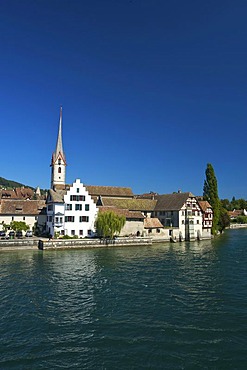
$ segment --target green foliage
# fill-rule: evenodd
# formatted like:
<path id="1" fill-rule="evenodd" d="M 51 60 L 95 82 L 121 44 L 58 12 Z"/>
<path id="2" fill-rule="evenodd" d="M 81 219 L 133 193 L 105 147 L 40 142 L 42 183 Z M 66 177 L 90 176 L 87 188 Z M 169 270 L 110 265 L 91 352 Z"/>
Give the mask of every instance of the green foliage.
<path id="1" fill-rule="evenodd" d="M 111 211 L 108 211 L 103 213 L 99 212 L 96 222 L 96 227 L 98 236 L 105 238 L 109 237 L 109 238 L 113 239 L 115 233 L 120 234 L 121 230 L 125 224 L 126 220 L 124 216 L 119 216 L 115 214 L 115 213 Z"/>
<path id="2" fill-rule="evenodd" d="M 218 189 L 217 180 L 214 171 L 213 167 L 211 164 L 207 164 L 206 173 L 205 171 L 206 177 L 206 178 L 204 182 L 203 194 L 203 198 L 209 202 L 212 207 L 213 211 L 213 217 L 212 234 L 216 234 L 219 228 L 218 225 L 220 218 L 220 201 L 218 195 Z"/>
<path id="3" fill-rule="evenodd" d="M 230 202 L 228 199 L 225 199 L 221 200 L 221 205 L 226 209 L 229 211 L 233 211 L 234 209 L 239 210 L 247 209 L 247 201 L 242 198 L 238 199 L 237 200 L 234 196 Z"/>
<path id="4" fill-rule="evenodd" d="M 59 239 L 78 239 L 78 236 L 76 235 L 72 236 L 66 235 L 61 236 L 63 237 L 59 237 Z"/>
<path id="5" fill-rule="evenodd" d="M 10 228 L 15 231 L 20 230 L 20 231 L 24 230 L 22 231 L 26 231 L 30 228 L 29 227 L 25 222 L 21 221 L 12 221 L 10 224 Z"/>
<path id="6" fill-rule="evenodd" d="M 239 216 L 237 216 L 236 219 L 236 223 L 243 224 L 247 224 L 247 216 L 241 215 Z"/>
<path id="7" fill-rule="evenodd" d="M 221 206 L 227 210 L 230 211 L 231 209 L 231 202 L 227 199 L 222 199 L 221 202 Z"/>
<path id="8" fill-rule="evenodd" d="M 11 180 L 8 180 L 4 178 L 0 177 L 0 187 L 3 188 L 11 188 L 9 189 L 15 188 L 22 187 L 24 186 L 25 188 L 25 185 L 22 184 Z"/>
<path id="9" fill-rule="evenodd" d="M 10 229 L 10 225 L 9 224 L 5 224 L 3 221 L 2 226 L 4 231 L 6 231 Z"/>
<path id="10" fill-rule="evenodd" d="M 227 227 L 230 225 L 230 218 L 227 210 L 221 206 L 220 209 L 220 216 L 218 226 L 219 231 L 221 232 Z"/>

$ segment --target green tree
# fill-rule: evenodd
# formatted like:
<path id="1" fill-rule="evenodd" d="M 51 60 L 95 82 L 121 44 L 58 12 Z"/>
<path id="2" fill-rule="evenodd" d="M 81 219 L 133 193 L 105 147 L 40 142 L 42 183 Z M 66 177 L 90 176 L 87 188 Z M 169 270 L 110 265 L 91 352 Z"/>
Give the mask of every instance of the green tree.
<path id="1" fill-rule="evenodd" d="M 243 224 L 247 224 L 247 216 L 241 215 L 239 216 L 237 216 L 236 219 L 236 223 Z"/>
<path id="2" fill-rule="evenodd" d="M 227 209 L 225 209 L 221 204 L 220 210 L 220 214 L 218 226 L 220 232 L 221 232 L 227 227 L 230 225 L 230 219 Z"/>
<path id="3" fill-rule="evenodd" d="M 221 202 L 222 207 L 228 210 L 229 211 L 233 210 L 232 209 L 231 206 L 231 202 L 227 199 L 222 199 Z"/>
<path id="4" fill-rule="evenodd" d="M 239 208 L 240 209 L 242 210 L 247 208 L 247 202 L 242 198 L 241 198 L 238 200 Z"/>
<path id="5" fill-rule="evenodd" d="M 21 221 L 12 221 L 10 224 L 10 228 L 15 231 L 20 230 L 20 231 L 24 230 L 22 231 L 26 231 L 30 228 L 29 227 L 25 222 Z"/>
<path id="6" fill-rule="evenodd" d="M 206 178 L 204 182 L 203 193 L 203 198 L 209 202 L 212 207 L 213 211 L 213 216 L 212 233 L 214 236 L 217 232 L 219 227 L 218 227 L 220 216 L 220 201 L 218 195 L 218 188 L 217 181 L 214 170 L 212 165 L 208 163 L 207 166 L 205 173 L 206 174 Z"/>
<path id="7" fill-rule="evenodd" d="M 115 213 L 111 211 L 106 211 L 108 212 L 100 212 L 98 215 L 96 222 L 96 227 L 98 236 L 105 238 L 108 237 L 112 239 L 113 239 L 113 237 L 116 233 L 119 234 L 124 225 L 127 219 L 123 216 L 119 216 L 115 214 Z"/>

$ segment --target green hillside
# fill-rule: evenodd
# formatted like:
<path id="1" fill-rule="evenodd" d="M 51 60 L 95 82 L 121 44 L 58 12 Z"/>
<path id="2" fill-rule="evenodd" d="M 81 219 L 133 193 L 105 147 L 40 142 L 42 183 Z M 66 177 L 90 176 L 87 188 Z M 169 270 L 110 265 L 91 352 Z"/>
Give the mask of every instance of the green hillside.
<path id="1" fill-rule="evenodd" d="M 21 187 L 27 187 L 33 189 L 35 188 L 28 186 L 21 183 L 16 182 L 11 180 L 8 180 L 4 178 L 0 177 L 0 188 L 5 188 L 9 189 Z"/>

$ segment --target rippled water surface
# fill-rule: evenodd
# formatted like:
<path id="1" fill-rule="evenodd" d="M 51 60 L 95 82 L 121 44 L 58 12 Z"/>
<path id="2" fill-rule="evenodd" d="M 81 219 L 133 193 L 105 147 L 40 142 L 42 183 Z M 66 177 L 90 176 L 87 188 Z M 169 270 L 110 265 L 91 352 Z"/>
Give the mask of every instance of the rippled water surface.
<path id="1" fill-rule="evenodd" d="M 101 249 L 50 251 L 17 251 L 0 253 L 0 369 L 181 369 L 247 369 L 247 229 L 228 231 L 221 237 L 213 241 L 169 244 L 141 247 L 120 247 Z"/>

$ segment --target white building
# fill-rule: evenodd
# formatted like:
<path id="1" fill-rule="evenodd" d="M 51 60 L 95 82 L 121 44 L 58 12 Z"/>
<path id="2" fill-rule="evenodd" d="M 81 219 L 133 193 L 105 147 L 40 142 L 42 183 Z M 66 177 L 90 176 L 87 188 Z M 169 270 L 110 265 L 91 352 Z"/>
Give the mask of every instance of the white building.
<path id="1" fill-rule="evenodd" d="M 52 156 L 51 167 L 51 188 L 49 191 L 47 199 L 47 216 L 46 231 L 52 236 L 61 236 L 65 235 L 82 237 L 93 236 L 95 229 L 95 223 L 98 210 L 92 198 L 85 187 L 78 178 L 71 186 L 65 184 L 66 174 L 66 159 L 62 143 L 62 110 L 61 108 L 57 142 L 55 151 Z"/>
<path id="2" fill-rule="evenodd" d="M 63 235 L 83 237 L 92 236 L 95 231 L 95 223 L 98 210 L 93 200 L 82 183 L 78 179 L 70 186 L 66 186 L 66 189 L 50 189 L 47 200 L 47 231 L 51 236 L 57 235 L 63 236 Z"/>
<path id="3" fill-rule="evenodd" d="M 208 227 L 208 232 L 203 232 L 203 212 L 200 206 L 196 197 L 192 193 L 188 192 L 184 193 L 179 192 L 177 193 L 160 195 L 156 196 L 157 202 L 154 209 L 154 216 L 158 217 L 163 226 L 170 229 L 170 235 L 178 239 L 191 241 L 190 240 L 200 239 L 210 237 L 211 231 L 210 227 Z"/>

